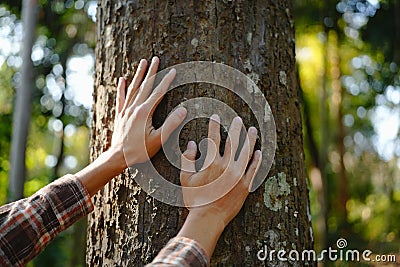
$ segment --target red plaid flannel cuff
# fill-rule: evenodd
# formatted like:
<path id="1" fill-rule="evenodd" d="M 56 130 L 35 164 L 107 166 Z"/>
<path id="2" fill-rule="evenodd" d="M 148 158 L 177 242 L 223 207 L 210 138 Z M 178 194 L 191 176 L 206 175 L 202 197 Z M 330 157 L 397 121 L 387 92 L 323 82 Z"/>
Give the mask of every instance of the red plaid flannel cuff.
<path id="1" fill-rule="evenodd" d="M 0 207 L 0 266 L 19 266 L 24 265 L 43 250 L 50 241 L 59 233 L 92 211 L 94 207 L 87 191 L 77 178 L 71 175 L 66 175 L 43 188 L 30 197 Z"/>
<path id="2" fill-rule="evenodd" d="M 196 267 L 209 266 L 208 258 L 206 251 L 202 248 L 200 244 L 194 240 L 184 237 L 176 237 L 171 239 L 163 249 L 159 253 L 156 257 L 151 264 L 147 265 L 148 267 L 153 266 L 180 266 L 185 267 L 194 266 Z"/>

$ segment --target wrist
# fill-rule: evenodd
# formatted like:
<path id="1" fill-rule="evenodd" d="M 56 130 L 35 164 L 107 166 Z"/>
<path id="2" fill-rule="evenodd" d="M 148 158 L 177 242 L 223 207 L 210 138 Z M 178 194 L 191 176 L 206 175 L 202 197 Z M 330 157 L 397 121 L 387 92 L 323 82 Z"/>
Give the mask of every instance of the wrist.
<path id="1" fill-rule="evenodd" d="M 200 221 L 204 223 L 204 225 L 212 225 L 214 230 L 215 228 L 216 232 L 218 232 L 222 233 L 226 226 L 225 220 L 221 217 L 221 213 L 217 210 L 210 208 L 204 209 L 204 207 L 196 207 L 190 209 L 188 216 L 189 217 L 193 220 Z"/>
<path id="2" fill-rule="evenodd" d="M 103 161 L 105 161 L 109 169 L 113 170 L 118 174 L 122 172 L 123 170 L 127 168 L 127 164 L 125 159 L 124 154 L 122 149 L 118 149 L 111 147 L 106 151 L 104 152 L 99 156 L 99 158 L 103 158 Z"/>
<path id="3" fill-rule="evenodd" d="M 212 212 L 208 212 L 208 209 L 199 208 L 198 210 L 194 209 L 191 209 L 188 215 L 182 228 L 177 236 L 185 237 L 194 240 L 205 250 L 207 254 L 206 256 L 210 258 L 215 248 L 217 242 L 225 227 L 225 225 L 221 219 Z"/>
<path id="4" fill-rule="evenodd" d="M 81 181 L 81 183 L 85 186 L 91 197 L 98 191 L 114 177 L 120 174 L 126 167 L 125 159 L 122 152 L 114 149 L 109 149 L 101 154 L 99 157 L 86 167 L 74 175 Z"/>

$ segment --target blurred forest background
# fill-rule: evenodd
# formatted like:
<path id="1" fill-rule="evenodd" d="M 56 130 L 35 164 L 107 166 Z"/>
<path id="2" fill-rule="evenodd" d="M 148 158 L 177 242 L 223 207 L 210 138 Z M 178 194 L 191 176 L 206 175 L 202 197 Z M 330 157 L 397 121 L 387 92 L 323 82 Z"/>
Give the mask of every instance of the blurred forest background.
<path id="1" fill-rule="evenodd" d="M 376 253 L 399 253 L 400 209 L 400 142 L 398 138 L 400 123 L 400 0 L 295 0 L 293 9 L 296 32 L 296 47 L 299 87 L 302 97 L 303 127 L 316 250 L 335 245 L 338 238 L 347 238 L 350 248 L 369 249 Z M 84 0 L 39 0 L 38 21 L 35 31 L 36 35 L 31 56 L 34 66 L 34 79 L 33 102 L 26 158 L 27 171 L 24 194 L 28 196 L 58 177 L 79 170 L 89 162 L 89 142 L 90 110 L 92 103 L 96 12 L 97 2 Z M 21 19 L 21 1 L 2 1 L 0 3 L 0 205 L 7 202 L 13 110 L 15 92 L 21 81 L 23 30 Z M 85 221 L 83 220 L 60 235 L 30 266 L 84 266 L 85 236 Z"/>

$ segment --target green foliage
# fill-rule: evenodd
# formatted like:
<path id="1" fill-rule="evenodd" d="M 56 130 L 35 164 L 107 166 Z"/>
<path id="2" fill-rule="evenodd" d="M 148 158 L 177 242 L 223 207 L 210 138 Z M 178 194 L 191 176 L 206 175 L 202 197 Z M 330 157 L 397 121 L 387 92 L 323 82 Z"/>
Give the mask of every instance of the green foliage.
<path id="1" fill-rule="evenodd" d="M 400 62 L 399 35 L 400 30 L 396 20 L 400 15 L 397 0 L 376 1 L 354 0 L 311 0 L 294 1 L 297 55 L 300 84 L 304 98 L 303 107 L 308 106 L 308 112 L 303 114 L 304 121 L 309 121 L 311 128 L 304 127 L 317 146 L 317 151 L 313 150 L 309 139 L 305 137 L 305 150 L 311 188 L 310 197 L 314 230 L 317 238 L 316 246 L 320 248 L 318 226 L 323 210 L 316 182 L 318 178 L 318 160 L 323 147 L 327 148 L 327 161 L 326 170 L 328 182 L 328 242 L 331 246 L 340 237 L 347 237 L 353 247 L 365 248 L 380 252 L 394 252 L 398 249 L 400 222 L 400 179 L 399 171 L 400 143 L 397 139 L 398 129 L 386 129 L 396 133 L 382 143 L 381 137 L 385 132 L 380 125 L 386 119 L 381 115 L 396 114 L 399 118 L 400 90 L 399 66 Z M 24 194 L 30 195 L 58 176 L 78 170 L 88 162 L 88 132 L 87 123 L 88 109 L 74 99 L 67 83 L 68 62 L 74 57 L 91 56 L 95 41 L 95 26 L 88 13 L 92 15 L 96 1 L 68 0 L 40 0 L 39 25 L 37 31 L 37 40 L 34 47 L 35 83 L 34 101 L 30 134 L 28 142 L 27 157 L 28 175 Z M 0 46 L 0 203 L 5 203 L 7 192 L 12 116 L 13 95 L 18 82 L 18 53 L 6 51 Z M 75 253 L 72 236 L 81 231 L 74 226 L 59 236 L 30 266 L 68 266 Z M 8 38 L 14 42 L 20 42 L 18 26 L 22 1 L 2 1 L 0 8 L 0 27 L 9 31 Z M 341 142 L 345 145 L 344 161 L 348 194 L 345 223 L 341 221 L 337 205 L 339 196 L 340 156 L 338 146 Z M 345 129 L 343 138 L 339 138 L 338 121 L 342 121 Z M 323 143 L 322 130 L 325 126 L 329 130 L 327 143 Z M 324 87 L 327 93 L 327 103 L 321 103 L 321 91 Z M 320 121 L 321 110 L 327 111 L 327 121 Z M 337 92 L 338 84 L 343 91 L 339 102 Z M 338 116 L 338 102 L 343 112 Z M 392 127 L 398 127 L 394 120 Z"/>
<path id="2" fill-rule="evenodd" d="M 11 82 L 14 71 L 5 64 L 2 65 L 0 71 L 0 134 L 1 138 L 0 139 L 0 203 L 5 203 L 7 196 L 8 179 L 9 163 L 9 156 L 11 136 L 12 113 L 12 102 L 13 88 Z"/>
<path id="3" fill-rule="evenodd" d="M 399 16 L 400 9 L 396 0 L 380 1 L 341 0 L 337 1 L 295 1 L 296 48 L 300 82 L 308 112 L 303 114 L 304 121 L 309 121 L 312 129 L 305 127 L 306 155 L 311 184 L 311 202 L 317 249 L 323 246 L 320 238 L 324 233 L 319 232 L 323 209 L 319 197 L 321 193 L 318 187 L 318 163 L 314 160 L 320 158 L 310 146 L 309 134 L 317 145 L 317 153 L 323 152 L 323 147 L 327 147 L 327 163 L 325 167 L 328 183 L 327 193 L 328 227 L 328 245 L 332 245 L 340 237 L 345 237 L 352 241 L 352 246 L 382 252 L 396 252 L 398 248 L 400 223 L 400 215 L 398 207 L 400 192 L 399 180 L 400 152 L 398 121 L 400 109 L 399 46 L 399 25 L 396 20 Z M 345 222 L 341 221 L 341 213 L 338 207 L 340 201 L 341 157 L 343 157 L 348 193 Z M 322 132 L 324 128 L 328 128 L 328 143 L 322 143 Z M 323 87 L 327 93 L 326 103 L 320 101 Z M 321 120 L 321 106 L 327 113 L 327 120 Z M 338 120 L 344 127 L 344 136 L 340 137 Z M 345 146 L 345 153 L 341 155 L 339 149 L 341 143 Z M 386 119 L 392 122 L 385 124 Z M 338 95 L 339 88 L 343 92 Z"/>
<path id="4" fill-rule="evenodd" d="M 95 44 L 95 26 L 93 22 L 93 12 L 97 1 L 63 1 L 41 1 L 39 3 L 39 19 L 36 34 L 37 38 L 32 50 L 32 57 L 35 68 L 34 76 L 36 88 L 33 94 L 33 102 L 32 117 L 27 145 L 27 155 L 26 159 L 27 173 L 24 193 L 28 196 L 58 177 L 68 173 L 73 173 L 85 166 L 89 160 L 88 129 L 88 117 L 90 104 L 84 103 L 77 98 L 76 93 L 69 81 L 74 72 L 68 64 L 71 59 L 85 57 L 86 61 L 93 57 L 93 48 Z M 0 204 L 5 204 L 7 194 L 12 114 L 12 108 L 15 88 L 18 86 L 19 78 L 18 70 L 21 64 L 18 45 L 22 39 L 20 15 L 22 1 L 3 1 L 0 5 L 0 41 L 5 43 L 0 46 L 0 171 Z M 38 256 L 29 266 L 68 266 L 71 260 L 76 265 L 84 265 L 84 249 L 75 250 L 78 240 L 84 248 L 84 240 L 75 234 L 81 228 L 85 229 L 85 224 L 78 224 L 56 238 L 46 250 Z M 79 89 L 92 91 L 89 84 L 89 88 Z M 89 72 L 86 79 L 91 80 Z"/>

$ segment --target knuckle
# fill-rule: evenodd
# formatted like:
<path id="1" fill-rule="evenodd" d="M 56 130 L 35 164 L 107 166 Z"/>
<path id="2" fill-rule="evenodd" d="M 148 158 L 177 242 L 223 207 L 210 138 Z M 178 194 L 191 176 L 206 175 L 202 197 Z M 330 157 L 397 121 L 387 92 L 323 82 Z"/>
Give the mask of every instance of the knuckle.
<path id="1" fill-rule="evenodd" d="M 239 187 L 242 191 L 245 190 L 247 191 L 250 184 L 250 183 L 246 181 L 247 180 L 243 178 L 245 177 L 242 177 L 238 184 Z"/>
<path id="2" fill-rule="evenodd" d="M 215 158 L 211 165 L 212 166 L 219 170 L 224 168 L 224 163 L 222 159 L 219 156 L 215 157 Z"/>
<path id="3" fill-rule="evenodd" d="M 141 117 L 146 115 L 148 113 L 149 109 L 149 105 L 146 103 L 144 103 L 138 107 L 137 111 L 137 115 Z"/>
<path id="4" fill-rule="evenodd" d="M 223 173 L 223 169 L 224 169 L 222 165 L 219 161 L 220 160 L 214 159 L 216 160 L 212 161 L 206 169 L 206 170 L 215 174 L 219 174 Z"/>
<path id="5" fill-rule="evenodd" d="M 187 154 L 185 151 L 183 154 L 182 152 L 181 159 L 181 166 L 182 168 L 185 164 L 187 160 Z"/>
<path id="6" fill-rule="evenodd" d="M 231 177 L 232 175 L 232 178 L 235 174 L 234 169 L 231 165 L 227 165 L 224 169 L 223 167 L 222 170 L 220 171 L 222 171 L 227 175 Z"/>
<path id="7" fill-rule="evenodd" d="M 210 134 L 210 138 L 213 140 L 219 140 L 219 132 L 215 131 L 211 131 Z"/>
<path id="8" fill-rule="evenodd" d="M 222 174 L 228 169 L 221 165 L 218 166 L 216 166 L 216 169 L 215 167 L 217 173 Z"/>
<path id="9" fill-rule="evenodd" d="M 190 151 L 187 150 L 183 152 L 181 156 L 181 161 L 183 162 L 187 162 L 190 155 L 191 155 Z"/>
<path id="10" fill-rule="evenodd" d="M 186 176 L 185 175 L 181 175 L 180 178 L 180 182 L 182 186 L 188 186 L 189 185 L 187 181 L 188 180 Z"/>
<path id="11" fill-rule="evenodd" d="M 156 100 L 161 97 L 162 93 L 162 92 L 161 88 L 157 87 L 152 94 L 152 97 Z"/>
<path id="12" fill-rule="evenodd" d="M 228 168 L 229 166 L 230 161 L 229 160 L 225 160 L 221 162 L 220 165 L 221 170 L 224 170 Z"/>
<path id="13" fill-rule="evenodd" d="M 226 150 L 229 149 L 227 150 L 231 149 L 231 138 L 228 136 L 225 143 L 225 150 Z"/>

